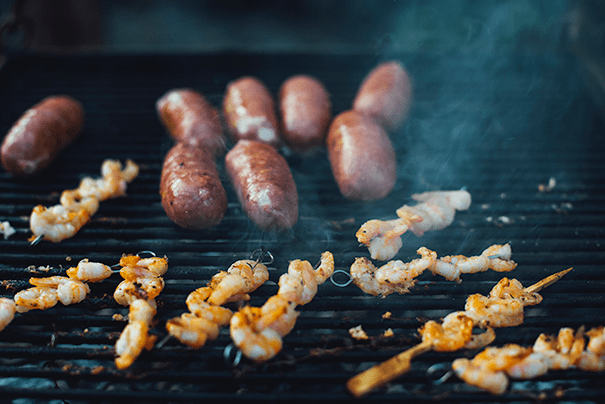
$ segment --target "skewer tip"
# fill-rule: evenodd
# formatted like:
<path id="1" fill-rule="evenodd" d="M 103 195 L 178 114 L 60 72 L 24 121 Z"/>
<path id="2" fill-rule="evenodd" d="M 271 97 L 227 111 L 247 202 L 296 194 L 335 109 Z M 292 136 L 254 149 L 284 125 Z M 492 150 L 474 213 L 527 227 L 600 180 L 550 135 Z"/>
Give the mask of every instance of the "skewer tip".
<path id="1" fill-rule="evenodd" d="M 554 274 L 549 276 L 530 286 L 524 289 L 525 292 L 531 293 L 538 292 L 543 289 L 553 284 L 559 280 L 574 268 L 572 267 Z"/>

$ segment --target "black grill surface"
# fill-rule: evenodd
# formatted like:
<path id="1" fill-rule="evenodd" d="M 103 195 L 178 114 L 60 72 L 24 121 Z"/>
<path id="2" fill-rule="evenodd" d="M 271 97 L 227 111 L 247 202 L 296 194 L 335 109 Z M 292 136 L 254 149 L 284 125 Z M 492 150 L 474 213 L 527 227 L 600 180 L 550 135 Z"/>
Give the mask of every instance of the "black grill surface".
<path id="1" fill-rule="evenodd" d="M 160 294 L 156 331 L 163 338 L 165 321 L 186 311 L 185 296 L 208 281 L 212 275 L 264 245 L 275 257 L 269 282 L 254 293 L 250 304 L 258 306 L 277 291 L 277 280 L 292 259 L 307 259 L 314 264 L 325 249 L 334 252 L 337 269 L 347 270 L 356 257 L 369 255 L 357 242 L 354 233 L 369 218 L 395 219 L 395 209 L 411 201 L 411 193 L 467 187 L 474 203 L 446 229 L 423 236 L 404 235 L 404 246 L 396 258 L 406 261 L 416 258 L 415 250 L 423 245 L 443 255 L 476 255 L 492 244 L 510 242 L 518 268 L 506 276 L 517 278 L 526 286 L 557 271 L 575 267 L 565 278 L 542 292 L 544 302 L 528 309 L 522 326 L 497 330 L 496 346 L 512 342 L 530 346 L 541 332 L 556 333 L 559 328 L 605 325 L 605 203 L 604 125 L 581 61 L 573 57 L 457 53 L 446 55 L 399 55 L 413 76 L 415 99 L 409 120 L 400 132 L 392 134 L 400 162 L 397 187 L 386 199 L 371 203 L 350 202 L 341 197 L 332 177 L 325 150 L 302 156 L 283 151 L 292 169 L 300 196 L 300 221 L 290 232 L 278 235 L 259 231 L 245 216 L 219 163 L 230 203 L 222 224 L 206 231 L 186 231 L 173 224 L 162 211 L 158 189 L 162 159 L 172 144 L 156 117 L 154 102 L 168 89 L 192 86 L 219 107 L 226 83 L 245 74 L 259 76 L 274 93 L 288 76 L 302 72 L 319 77 L 330 91 L 335 114 L 348 108 L 364 75 L 384 57 L 373 55 L 158 55 L 14 56 L 0 71 L 0 131 L 4 134 L 25 110 L 46 96 L 63 92 L 79 99 L 87 110 L 83 135 L 66 149 L 48 170 L 34 179 L 16 179 L 0 171 L 0 221 L 9 220 L 18 233 L 0 243 L 1 295 L 8 297 L 28 286 L 28 277 L 60 274 L 83 258 L 114 265 L 122 254 L 150 250 L 170 258 L 165 290 Z M 258 366 L 245 360 L 234 368 L 223 359 L 223 349 L 231 342 L 227 330 L 195 352 L 173 340 L 149 352 L 144 352 L 128 371 L 115 369 L 113 347 L 125 323 L 112 315 L 128 313 L 111 298 L 120 275 L 91 286 L 90 298 L 80 304 L 21 314 L 0 334 L 0 394 L 3 399 L 86 401 L 171 401 L 272 402 L 321 400 L 352 401 L 345 380 L 417 343 L 416 329 L 424 322 L 463 308 L 468 293 L 487 293 L 504 274 L 490 272 L 465 276 L 459 285 L 425 273 L 410 294 L 375 298 L 351 285 L 342 289 L 327 281 L 314 300 L 303 308 L 295 329 L 284 340 L 284 350 L 270 362 Z M 520 402 L 549 401 L 597 402 L 604 398 L 603 372 L 555 371 L 531 381 L 513 381 L 507 394 L 495 398 L 452 377 L 438 384 L 426 372 L 434 364 L 448 365 L 457 357 L 474 355 L 476 351 L 450 353 L 426 353 L 413 361 L 412 371 L 364 398 L 368 401 Z M 56 205 L 61 190 L 76 188 L 82 176 L 99 176 L 101 163 L 106 158 L 137 161 L 142 172 L 129 187 L 127 197 L 103 202 L 97 215 L 75 236 L 56 245 L 45 241 L 31 248 L 28 217 L 35 204 Z M 347 329 L 361 324 L 371 338 L 361 342 L 351 339 Z M 557 186 L 545 193 L 538 188 L 555 177 Z M 390 339 L 379 336 L 389 327 L 396 335 Z M 389 310 L 393 318 L 381 318 Z"/>

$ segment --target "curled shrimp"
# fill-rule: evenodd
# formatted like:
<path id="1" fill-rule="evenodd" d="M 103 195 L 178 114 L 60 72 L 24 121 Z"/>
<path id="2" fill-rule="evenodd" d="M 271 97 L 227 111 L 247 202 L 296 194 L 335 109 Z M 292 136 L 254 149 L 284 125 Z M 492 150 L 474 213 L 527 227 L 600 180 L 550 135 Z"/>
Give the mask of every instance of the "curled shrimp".
<path id="1" fill-rule="evenodd" d="M 13 299 L 6 298 L 0 298 L 0 331 L 2 331 L 7 325 L 11 323 L 14 318 L 17 307 Z"/>
<path id="2" fill-rule="evenodd" d="M 75 235 L 91 218 L 98 211 L 100 201 L 125 195 L 126 184 L 134 179 L 138 174 L 138 166 L 129 160 L 123 172 L 119 161 L 107 160 L 101 166 L 102 178 L 95 180 L 88 177 L 84 178 L 77 189 L 63 191 L 60 198 L 60 204 L 47 208 L 41 205 L 35 206 L 30 216 L 30 228 L 33 234 L 31 239 L 36 241 L 41 238 L 53 242 L 59 242 Z"/>
<path id="3" fill-rule="evenodd" d="M 122 332 L 115 346 L 116 355 L 115 362 L 117 369 L 125 369 L 131 366 L 144 349 L 150 350 L 155 342 L 156 338 L 149 336 L 148 332 L 152 321 L 156 311 L 155 307 L 147 301 L 142 299 L 137 299 L 130 304 L 129 315 L 129 322 Z"/>
<path id="4" fill-rule="evenodd" d="M 181 316 L 168 320 L 166 324 L 166 328 L 169 333 L 183 343 L 194 349 L 199 349 L 205 344 L 208 339 L 216 339 L 219 333 L 219 328 L 218 324 L 203 317 L 199 317 L 192 313 L 183 313 Z"/>
<path id="5" fill-rule="evenodd" d="M 261 308 L 246 306 L 232 316 L 230 324 L 230 334 L 234 343 L 242 352 L 245 356 L 254 361 L 259 363 L 269 360 L 282 350 L 282 337 L 278 332 L 271 328 L 267 328 L 260 330 L 256 329 L 255 325 L 261 316 Z"/>
<path id="6" fill-rule="evenodd" d="M 99 282 L 111 276 L 113 272 L 110 267 L 101 263 L 95 262 L 91 262 L 87 259 L 82 259 L 76 267 L 72 267 L 67 270 L 66 273 L 69 278 L 90 282 Z"/>
<path id="7" fill-rule="evenodd" d="M 15 294 L 14 299 L 17 311 L 21 313 L 36 309 L 39 310 L 45 310 L 54 306 L 59 302 L 58 297 L 57 290 L 49 287 L 33 287 L 21 291 Z"/>
<path id="8" fill-rule="evenodd" d="M 402 246 L 401 236 L 410 229 L 417 236 L 421 236 L 427 231 L 442 229 L 452 224 L 456 210 L 465 210 L 469 208 L 471 203 L 471 196 L 466 190 L 457 191 L 442 191 L 428 192 L 412 195 L 413 199 L 420 202 L 414 206 L 405 205 L 397 209 L 396 213 L 399 218 L 385 221 L 373 219 L 364 223 L 356 233 L 357 240 L 368 247 L 372 259 L 381 260 L 388 260 L 393 258 Z"/>

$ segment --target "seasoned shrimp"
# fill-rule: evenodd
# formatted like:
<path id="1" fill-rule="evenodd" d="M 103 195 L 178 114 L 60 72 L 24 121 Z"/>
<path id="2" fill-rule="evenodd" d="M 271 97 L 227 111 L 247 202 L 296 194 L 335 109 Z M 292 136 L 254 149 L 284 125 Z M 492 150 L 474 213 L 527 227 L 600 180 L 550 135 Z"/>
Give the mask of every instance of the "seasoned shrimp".
<path id="1" fill-rule="evenodd" d="M 431 320 L 424 324 L 419 330 L 423 342 L 429 341 L 433 350 L 438 351 L 455 351 L 461 349 L 471 340 L 474 326 L 474 321 L 470 318 L 466 316 L 464 312 L 454 312 L 445 317 L 442 324 L 435 321 Z"/>
<path id="2" fill-rule="evenodd" d="M 350 273 L 353 282 L 365 292 L 374 295 L 385 296 L 396 291 L 401 294 L 409 292 L 410 288 L 416 284 L 416 278 L 427 269 L 435 275 L 440 275 L 451 281 L 461 282 L 460 274 L 465 273 L 483 272 L 491 268 L 496 268 L 500 271 L 514 269 L 517 264 L 510 259 L 511 253 L 510 245 L 494 245 L 485 250 L 481 256 L 467 257 L 461 255 L 453 256 L 447 256 L 437 259 L 437 253 L 422 246 L 417 252 L 422 257 L 407 263 L 397 260 L 391 261 L 377 269 L 367 258 L 358 258 L 351 267 Z M 502 258 L 491 255 L 501 251 Z"/>
<path id="3" fill-rule="evenodd" d="M 255 325 L 261 316 L 261 308 L 246 306 L 233 315 L 230 324 L 230 334 L 234 343 L 242 352 L 245 356 L 254 361 L 260 363 L 269 360 L 282 350 L 282 337 L 278 332 L 271 328 L 267 328 L 259 330 Z"/>
<path id="4" fill-rule="evenodd" d="M 401 261 L 391 261 L 377 269 L 375 276 L 377 281 L 380 283 L 388 283 L 393 285 L 408 284 L 413 281 L 418 276 L 423 273 L 426 269 L 434 266 L 437 258 L 436 252 L 430 250 L 425 247 L 421 247 L 416 251 L 422 257 L 405 264 Z"/>
<path id="5" fill-rule="evenodd" d="M 2 331 L 7 325 L 11 323 L 14 318 L 17 308 L 14 300 L 7 298 L 0 298 L 0 331 Z"/>
<path id="6" fill-rule="evenodd" d="M 137 299 L 130 304 L 129 315 L 129 322 L 124 329 L 116 343 L 115 349 L 116 355 L 115 362 L 117 369 L 125 369 L 132 365 L 144 349 L 148 350 L 152 348 L 156 338 L 149 336 L 148 332 L 152 321 L 156 311 L 155 307 L 145 300 L 141 299 Z"/>
<path id="7" fill-rule="evenodd" d="M 167 322 L 166 329 L 170 335 L 194 349 L 202 347 L 208 339 L 215 339 L 214 331 L 218 335 L 219 327 L 229 324 L 233 314 L 231 310 L 220 306 L 224 303 L 250 299 L 249 294 L 255 290 L 269 278 L 267 266 L 258 261 L 246 260 L 239 260 L 232 264 L 227 271 L 221 271 L 213 276 L 207 286 L 196 289 L 187 296 L 186 303 L 190 313 L 186 313 Z"/>
<path id="8" fill-rule="evenodd" d="M 208 339 L 215 340 L 219 333 L 219 325 L 211 320 L 201 317 L 191 313 L 183 313 L 181 316 L 168 320 L 166 324 L 166 328 L 170 335 L 178 339 L 180 342 L 185 344 L 194 349 L 198 349 L 205 345 L 205 344 Z"/>
<path id="9" fill-rule="evenodd" d="M 364 223 L 356 233 L 357 240 L 368 247 L 372 259 L 381 260 L 388 260 L 393 258 L 402 246 L 401 236 L 410 229 L 416 236 L 421 236 L 427 231 L 443 229 L 453 223 L 456 210 L 465 210 L 469 208 L 471 203 L 471 196 L 467 191 L 462 190 L 458 191 L 444 191 L 428 192 L 412 195 L 412 199 L 421 202 L 414 206 L 405 205 L 395 211 L 399 218 L 385 221 L 373 219 Z"/>
<path id="10" fill-rule="evenodd" d="M 590 330 L 585 334 L 590 338 L 585 350 L 581 354 L 577 362 L 577 365 L 579 369 L 587 371 L 597 371 L 597 372 L 605 370 L 605 327 L 601 326 Z"/>
<path id="11" fill-rule="evenodd" d="M 14 300 L 16 308 L 19 313 L 23 313 L 34 309 L 45 310 L 54 306 L 58 303 L 58 295 L 56 289 L 47 287 L 34 287 L 20 291 L 14 295 Z"/>
<path id="12" fill-rule="evenodd" d="M 68 277 L 79 280 L 83 281 L 92 282 L 99 282 L 111 276 L 113 272 L 110 267 L 101 263 L 95 262 L 91 262 L 87 259 L 82 259 L 76 267 L 69 268 L 66 272 Z"/>
<path id="13" fill-rule="evenodd" d="M 84 300 L 90 291 L 89 286 L 82 282 L 78 280 L 68 279 L 69 280 L 57 286 L 57 296 L 60 302 L 64 305 L 68 305 L 78 303 Z"/>
<path id="14" fill-rule="evenodd" d="M 479 365 L 474 364 L 471 360 L 464 358 L 460 358 L 453 361 L 452 366 L 453 371 L 457 376 L 468 384 L 482 389 L 496 395 L 503 394 L 508 387 L 509 381 L 505 373 L 501 371 L 487 371 Z"/>
<path id="15" fill-rule="evenodd" d="M 133 162 L 129 160 L 123 172 L 119 162 L 111 160 L 105 160 L 102 166 L 102 178 L 96 180 L 88 177 L 84 178 L 77 189 L 63 191 L 60 198 L 60 204 L 47 208 L 41 205 L 35 206 L 30 216 L 30 228 L 33 234 L 31 241 L 40 238 L 53 242 L 59 242 L 76 234 L 91 218 L 99 210 L 99 203 L 107 199 L 125 195 L 127 183 L 133 180 L 138 174 L 138 166 Z"/>
<path id="16" fill-rule="evenodd" d="M 268 299 L 266 303 L 260 308 L 245 307 L 233 315 L 230 325 L 232 338 L 236 346 L 241 350 L 244 355 L 257 362 L 269 360 L 281 350 L 283 336 L 287 335 L 294 327 L 299 314 L 295 309 L 297 305 L 303 305 L 309 303 L 316 293 L 318 285 L 322 283 L 334 273 L 334 259 L 331 252 L 323 252 L 319 264 L 315 270 L 308 261 L 295 260 L 291 261 L 287 273 L 280 276 L 278 293 Z"/>
<path id="17" fill-rule="evenodd" d="M 367 257 L 360 257 L 355 259 L 354 263 L 350 266 L 350 273 L 353 283 L 360 288 L 364 292 L 376 296 L 384 297 L 392 293 L 397 292 L 402 294 L 408 292 L 410 287 L 414 286 L 415 282 L 405 287 L 401 286 L 398 290 L 396 286 L 385 283 L 379 283 L 375 277 L 375 273 L 377 269 Z"/>

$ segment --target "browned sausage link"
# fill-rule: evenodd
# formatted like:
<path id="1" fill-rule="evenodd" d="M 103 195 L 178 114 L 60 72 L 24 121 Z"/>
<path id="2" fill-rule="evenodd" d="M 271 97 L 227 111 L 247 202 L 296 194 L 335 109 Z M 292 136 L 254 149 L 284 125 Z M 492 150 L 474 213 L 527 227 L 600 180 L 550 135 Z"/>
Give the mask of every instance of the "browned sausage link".
<path id="1" fill-rule="evenodd" d="M 390 193 L 396 183 L 396 155 L 391 142 L 383 128 L 370 116 L 350 110 L 337 115 L 334 119 L 328 132 L 327 143 L 328 153 L 334 177 L 343 196 L 349 199 L 370 201 L 381 199 Z"/>
<path id="2" fill-rule="evenodd" d="M 227 197 L 221 182 L 214 158 L 207 148 L 191 146 L 184 143 L 177 143 L 167 154 L 164 161 L 161 177 L 160 190 L 162 205 L 169 218 L 179 226 L 189 229 L 202 229 L 209 228 L 218 224 L 222 221 L 227 207 Z"/>
<path id="3" fill-rule="evenodd" d="M 302 151 L 325 145 L 325 138 L 331 118 L 331 104 L 329 95 L 323 84 L 313 77 L 302 75 L 298 75 L 290 78 L 282 84 L 279 94 L 279 106 L 280 110 L 282 135 L 285 143 L 293 150 Z"/>
<path id="4" fill-rule="evenodd" d="M 223 112 L 231 138 L 234 143 L 242 139 L 246 139 L 262 141 L 277 147 L 280 145 L 279 128 L 275 110 L 275 103 L 271 94 L 264 84 L 257 78 L 247 76 L 230 83 L 227 87 L 223 102 Z"/>
<path id="5" fill-rule="evenodd" d="M 219 112 L 199 93 L 191 89 L 171 89 L 156 102 L 156 110 L 161 121 L 173 139 L 177 142 L 183 142 L 195 146 L 205 146 L 216 156 L 223 154 L 226 149 Z"/>
<path id="6" fill-rule="evenodd" d="M 260 228 L 267 231 L 277 231 L 291 228 L 298 221 L 298 195 L 295 183 L 286 160 L 281 156 L 275 148 L 263 142 L 247 140 L 241 140 L 226 155 L 226 169 L 236 191 L 241 204 L 249 218 Z"/>
<path id="7" fill-rule="evenodd" d="M 412 102 L 412 88 L 409 76 L 402 65 L 397 60 L 380 64 L 370 71 L 362 83 L 354 100 L 353 109 L 373 116 L 384 126 L 387 131 L 393 131 L 399 128 L 399 127 L 406 117 Z"/>
<path id="8" fill-rule="evenodd" d="M 68 96 L 61 95 L 48 97 L 26 111 L 12 127 L 3 141 L 0 154 L 2 163 L 6 170 L 14 175 L 21 176 L 31 175 L 47 167 L 58 153 L 77 137 L 84 125 L 84 109 L 78 101 Z"/>

